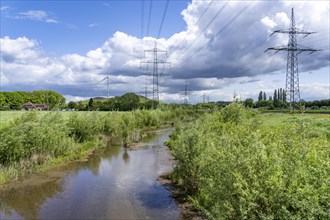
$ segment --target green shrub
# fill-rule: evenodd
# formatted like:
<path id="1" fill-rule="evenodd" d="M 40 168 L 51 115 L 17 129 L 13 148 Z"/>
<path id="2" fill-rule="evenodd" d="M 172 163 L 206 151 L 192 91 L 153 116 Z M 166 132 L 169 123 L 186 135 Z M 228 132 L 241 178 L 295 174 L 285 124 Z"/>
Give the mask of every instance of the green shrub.
<path id="1" fill-rule="evenodd" d="M 191 196 L 192 201 L 211 219 L 330 219 L 330 153 L 329 142 L 324 134 L 319 133 L 312 121 L 296 120 L 283 126 L 273 127 L 267 127 L 263 125 L 257 116 L 237 104 L 227 106 L 222 111 L 205 115 L 194 123 L 177 130 L 170 143 L 174 155 L 177 161 L 173 176 L 186 190 Z"/>
<path id="2" fill-rule="evenodd" d="M 86 112 L 84 113 L 72 113 L 69 117 L 68 121 L 67 122 L 67 126 L 70 130 L 70 136 L 71 136 L 76 139 L 75 140 L 79 142 L 83 142 L 89 140 L 90 140 L 97 134 L 101 133 L 104 124 L 101 122 L 101 118 L 94 112 Z"/>

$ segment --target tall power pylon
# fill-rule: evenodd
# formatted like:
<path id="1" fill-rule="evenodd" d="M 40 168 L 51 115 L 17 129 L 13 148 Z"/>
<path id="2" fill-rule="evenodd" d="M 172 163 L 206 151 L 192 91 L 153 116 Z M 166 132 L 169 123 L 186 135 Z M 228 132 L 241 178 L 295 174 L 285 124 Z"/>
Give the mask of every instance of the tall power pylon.
<path id="1" fill-rule="evenodd" d="M 298 67 L 298 55 L 302 52 L 308 52 L 312 53 L 319 50 L 314 49 L 306 47 L 302 48 L 297 48 L 297 41 L 296 34 L 304 34 L 304 37 L 317 32 L 309 32 L 297 29 L 295 25 L 294 11 L 292 7 L 291 16 L 291 24 L 289 30 L 277 30 L 272 33 L 271 36 L 276 33 L 282 33 L 289 34 L 289 41 L 287 47 L 274 47 L 268 48 L 265 52 L 269 50 L 275 50 L 276 52 L 283 51 L 288 51 L 287 60 L 286 83 L 286 94 L 290 103 L 290 109 L 300 108 L 299 102 L 300 102 L 299 80 Z"/>
<path id="2" fill-rule="evenodd" d="M 184 90 L 181 92 L 183 92 L 182 97 L 183 95 L 183 103 L 184 105 L 188 105 L 189 96 L 190 90 L 188 90 L 188 87 L 186 82 Z"/>
<path id="3" fill-rule="evenodd" d="M 146 58 L 146 53 L 152 53 L 152 59 L 150 60 L 145 61 L 141 62 L 141 70 L 144 63 L 146 65 L 146 69 L 147 71 L 151 70 L 150 65 L 152 66 L 152 72 L 147 72 L 146 75 L 152 76 L 153 88 L 153 101 L 155 101 L 158 105 L 159 99 L 159 77 L 162 76 L 167 75 L 163 73 L 163 72 L 165 68 L 165 65 L 170 65 L 170 62 L 167 62 L 163 59 L 160 59 L 161 55 L 158 54 L 162 54 L 165 59 L 167 56 L 167 51 L 158 49 L 156 44 L 155 42 L 155 46 L 153 49 L 147 50 L 144 51 L 144 58 Z M 158 66 L 162 65 L 162 67 L 161 68 Z"/>

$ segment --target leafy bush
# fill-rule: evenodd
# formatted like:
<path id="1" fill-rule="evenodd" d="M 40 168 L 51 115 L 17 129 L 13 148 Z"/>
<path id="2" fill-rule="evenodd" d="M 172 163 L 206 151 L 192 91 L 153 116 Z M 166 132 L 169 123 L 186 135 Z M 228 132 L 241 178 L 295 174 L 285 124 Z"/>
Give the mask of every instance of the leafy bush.
<path id="1" fill-rule="evenodd" d="M 192 201 L 211 219 L 305 219 L 330 219 L 330 153 L 329 142 L 325 136 L 319 132 L 311 121 L 299 120 L 283 126 L 273 127 L 264 127 L 258 116 L 238 105 L 234 104 L 225 108 L 221 111 L 205 115 L 195 122 L 177 130 L 170 143 L 174 155 L 178 161 L 173 176 L 185 189 L 191 196 Z"/>
<path id="2" fill-rule="evenodd" d="M 81 142 L 88 141 L 86 140 L 91 140 L 96 134 L 101 133 L 102 129 L 102 125 L 100 117 L 94 112 L 89 112 L 79 113 L 73 112 L 70 116 L 67 123 L 67 126 L 70 130 L 70 136 L 74 137 L 76 141 Z"/>

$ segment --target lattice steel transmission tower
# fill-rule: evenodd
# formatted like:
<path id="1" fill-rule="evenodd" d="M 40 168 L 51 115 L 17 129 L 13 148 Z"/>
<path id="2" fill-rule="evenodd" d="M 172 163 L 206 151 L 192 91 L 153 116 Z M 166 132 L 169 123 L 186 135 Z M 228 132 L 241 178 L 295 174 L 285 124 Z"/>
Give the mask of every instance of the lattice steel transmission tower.
<path id="1" fill-rule="evenodd" d="M 310 52 L 310 54 L 318 50 L 306 47 L 302 48 L 297 48 L 297 41 L 296 34 L 304 34 L 304 37 L 317 32 L 309 32 L 297 29 L 295 25 L 294 11 L 292 7 L 291 16 L 291 22 L 289 30 L 277 30 L 272 33 L 271 36 L 276 33 L 282 33 L 289 34 L 289 41 L 287 47 L 272 47 L 268 48 L 265 52 L 271 50 L 275 50 L 276 52 L 283 51 L 288 51 L 287 60 L 286 83 L 286 95 L 290 104 L 290 109 L 300 108 L 300 94 L 299 85 L 298 62 L 298 55 L 302 52 Z"/>
<path id="2" fill-rule="evenodd" d="M 152 67 L 152 72 L 147 72 L 146 75 L 152 76 L 152 81 L 153 101 L 158 104 L 159 102 L 159 79 L 161 76 L 168 75 L 163 73 L 164 70 L 166 65 L 170 65 L 170 62 L 166 62 L 165 60 L 167 56 L 167 51 L 158 49 L 156 44 L 155 42 L 155 46 L 153 49 L 147 50 L 144 51 L 144 58 L 146 58 L 146 53 L 152 53 L 152 59 L 145 61 L 141 62 L 141 64 L 140 68 L 144 70 L 143 66 L 144 64 L 147 71 L 151 70 L 151 65 Z M 164 54 L 162 55 L 159 54 Z"/>
<path id="3" fill-rule="evenodd" d="M 184 105 L 188 105 L 189 103 L 188 104 L 190 91 L 189 89 L 188 91 L 188 87 L 186 82 L 184 90 L 182 92 L 183 99 L 183 103 Z"/>

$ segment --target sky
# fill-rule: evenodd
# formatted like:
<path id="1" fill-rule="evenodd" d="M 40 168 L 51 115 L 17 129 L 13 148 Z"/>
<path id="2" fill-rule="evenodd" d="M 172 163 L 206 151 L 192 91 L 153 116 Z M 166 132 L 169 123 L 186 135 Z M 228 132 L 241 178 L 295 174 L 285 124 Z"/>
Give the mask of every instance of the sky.
<path id="1" fill-rule="evenodd" d="M 35 1 L 23 0 L 1 1 L 0 68 L 1 91 L 28 91 L 44 89 L 57 91 L 66 97 L 67 101 L 77 101 L 95 97 L 107 97 L 107 80 L 102 80 L 109 75 L 109 92 L 111 97 L 131 92 L 144 95 L 147 87 L 148 96 L 152 98 L 152 77 L 147 75 L 153 67 L 145 64 L 153 60 L 152 51 L 156 45 L 160 63 L 158 67 L 162 75 L 159 80 L 159 95 L 161 101 L 179 103 L 183 102 L 183 91 L 186 85 L 189 92 L 188 103 L 203 102 L 203 95 L 210 101 L 232 101 L 234 94 L 241 99 L 252 98 L 256 101 L 259 91 L 265 91 L 268 96 L 273 96 L 274 89 L 285 88 L 287 60 L 287 52 L 264 51 L 269 47 L 286 46 L 288 42 L 288 34 L 270 34 L 274 31 L 288 29 L 290 25 L 291 8 L 294 8 L 295 22 L 298 29 L 317 33 L 306 36 L 299 34 L 297 40 L 298 48 L 312 48 L 321 50 L 311 54 L 305 52 L 298 54 L 300 91 L 301 98 L 305 100 L 330 99 L 330 57 L 329 20 L 330 2 L 326 0 L 316 1 L 262 1 L 186 0 L 137 0 L 89 1 L 85 0 Z"/>

